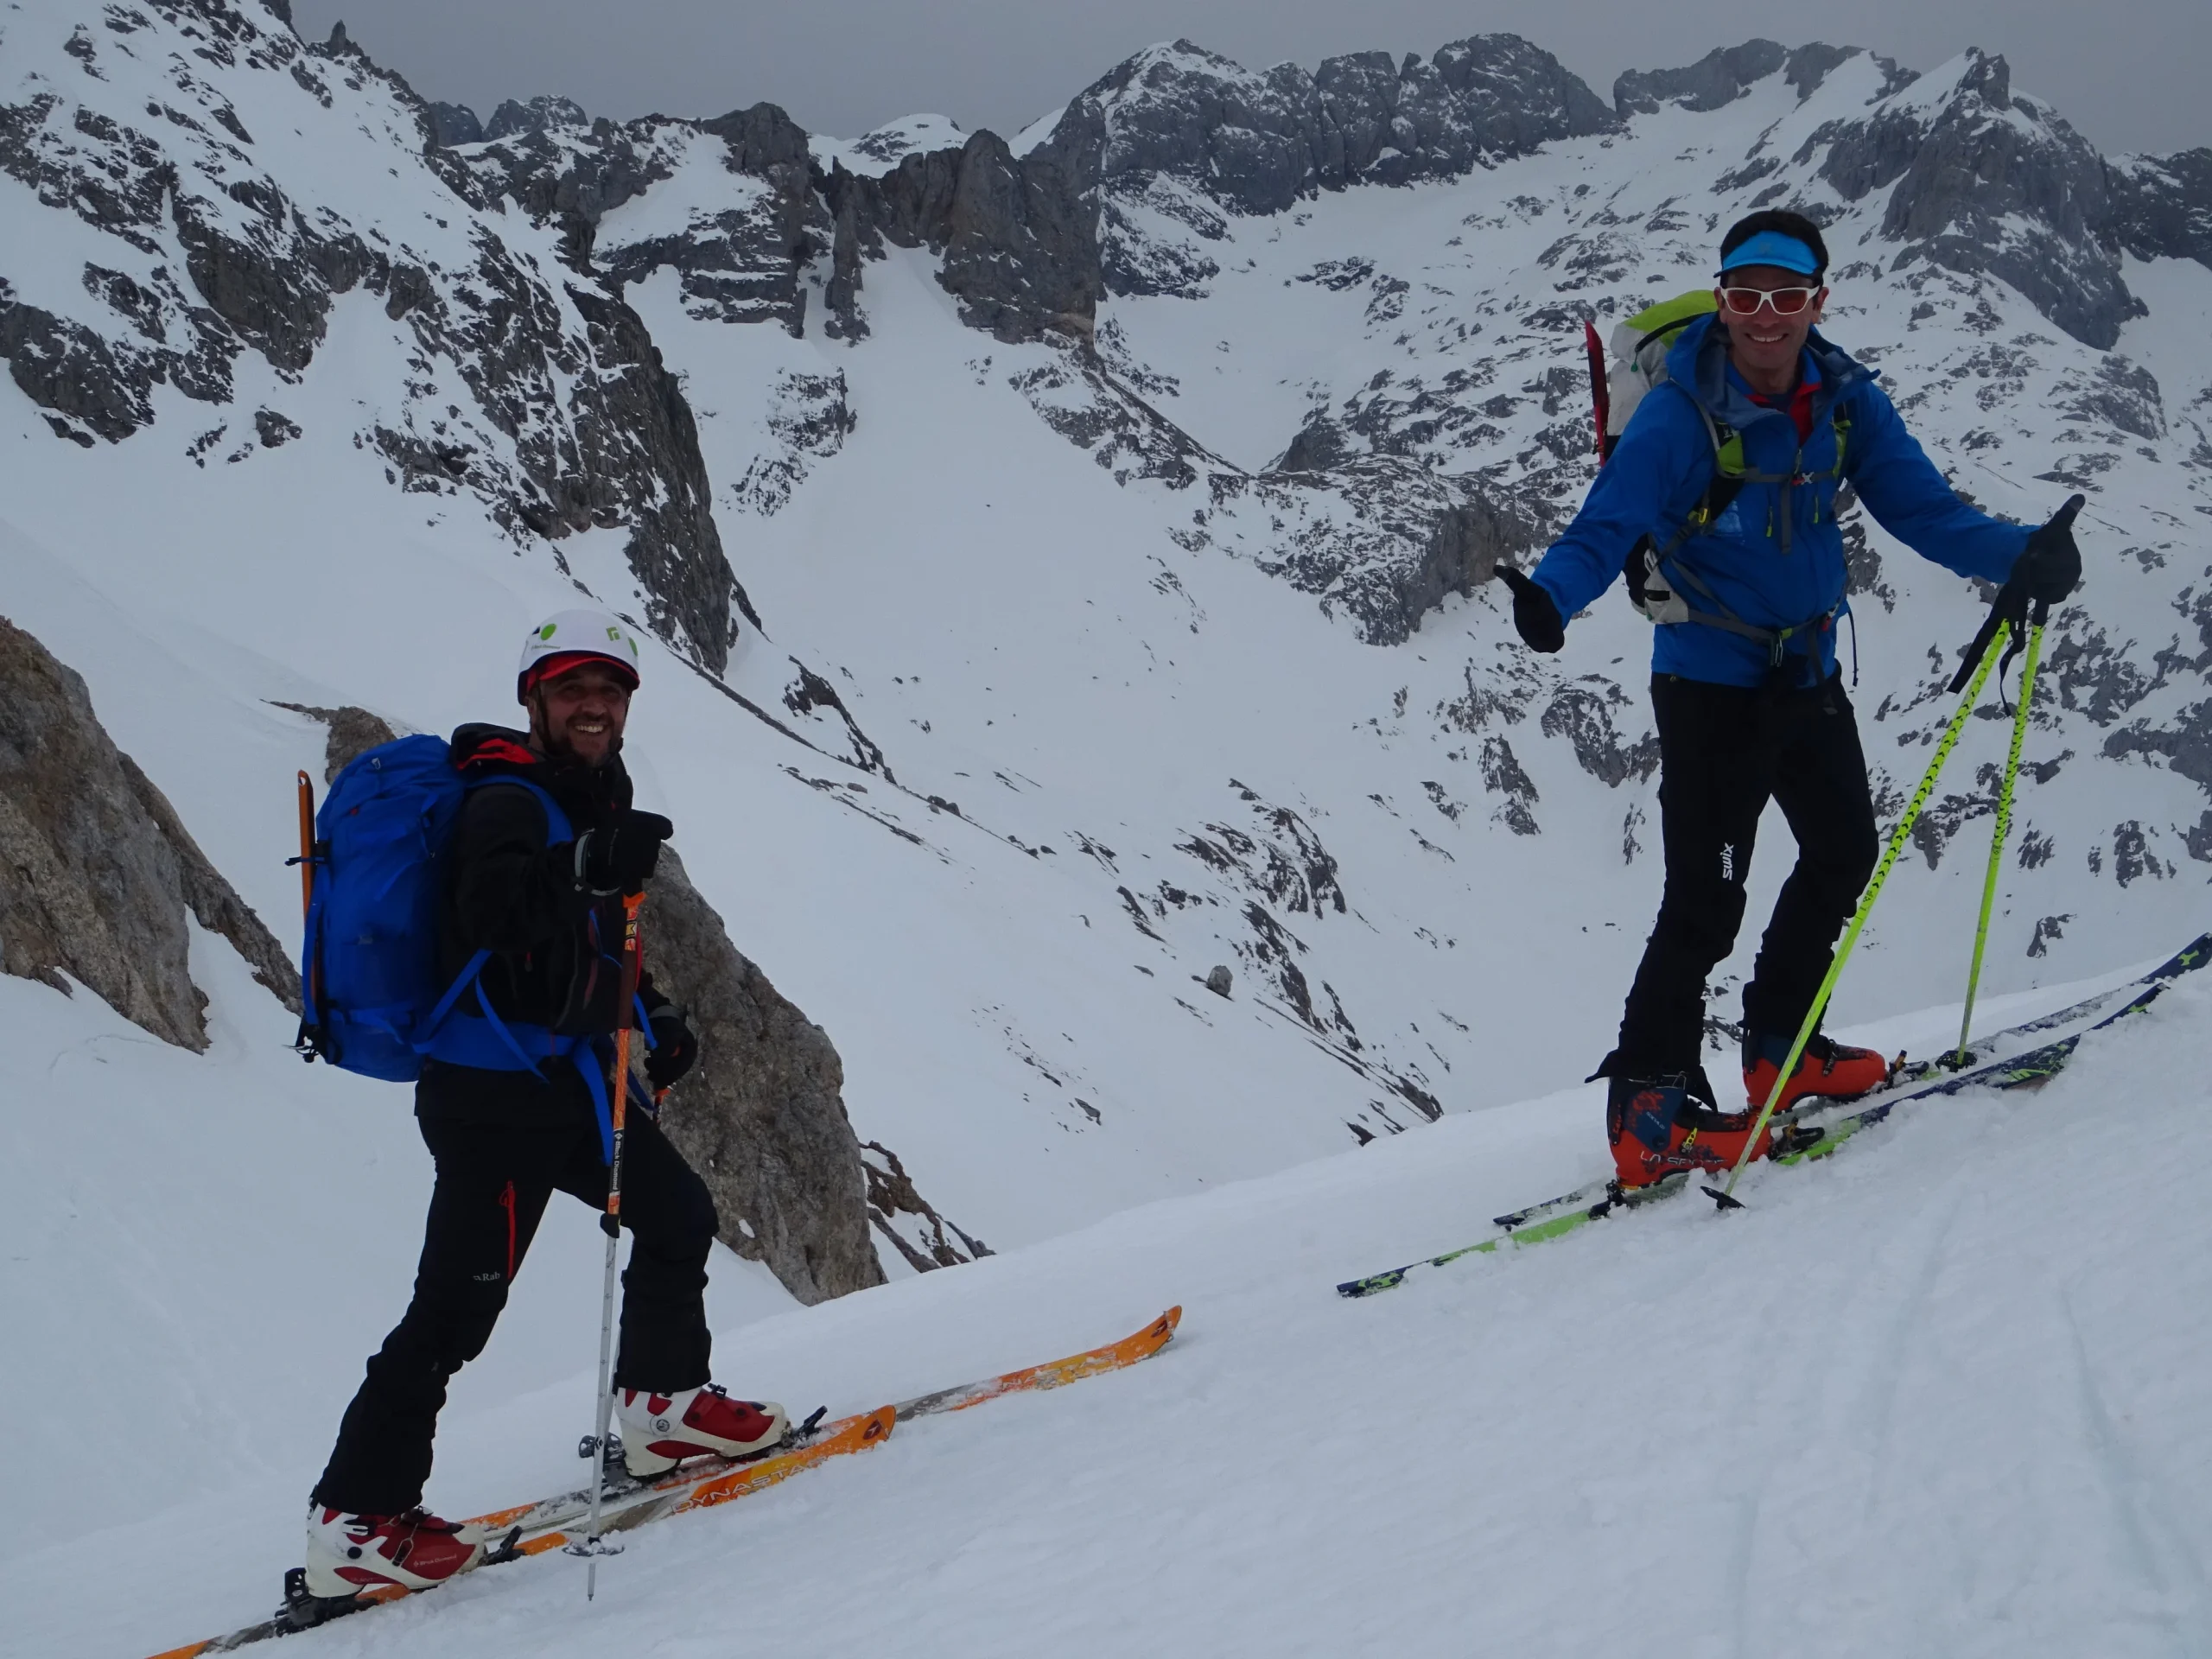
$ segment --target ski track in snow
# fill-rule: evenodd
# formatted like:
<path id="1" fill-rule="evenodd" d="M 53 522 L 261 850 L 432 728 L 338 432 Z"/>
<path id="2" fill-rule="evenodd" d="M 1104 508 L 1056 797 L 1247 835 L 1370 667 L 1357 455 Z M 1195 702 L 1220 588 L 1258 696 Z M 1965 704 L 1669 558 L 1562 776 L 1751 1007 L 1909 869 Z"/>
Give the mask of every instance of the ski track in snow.
<path id="1" fill-rule="evenodd" d="M 303 1655 L 589 1653 L 614 1640 L 657 1655 L 1090 1652 L 1447 1655 L 1618 1646 L 1682 1655 L 2178 1655 L 2204 1650 L 2212 1421 L 2202 1410 L 2201 1310 L 2212 1293 L 2212 1234 L 2192 1178 L 2212 1147 L 2199 1055 L 2212 988 L 2188 980 L 2037 1094 L 1964 1096 L 1908 1109 L 1827 1164 L 1751 1173 L 1741 1215 L 1681 1200 L 1533 1249 L 1465 1260 L 1365 1301 L 1338 1299 L 1338 1279 L 1482 1235 L 1489 1214 L 1589 1174 L 1596 1090 L 1582 1088 L 1108 1219 L 1082 1232 L 798 1312 L 754 1268 L 718 1250 L 712 1296 L 724 1377 L 838 1411 L 1092 1345 L 1182 1301 L 1183 1333 L 1133 1371 L 903 1427 L 889 1444 L 738 1503 L 632 1534 L 587 1607 L 577 1562 L 541 1558 L 287 1643 Z M 179 1088 L 203 1062 L 138 1043 L 92 999 L 0 982 L 11 1070 L 41 1033 L 67 1106 L 19 1148 L 48 1169 L 131 1122 L 100 1183 L 60 1182 L 22 1218 L 45 1274 L 100 1317 L 31 1328 L 149 1440 L 27 1451 L 36 1488 L 70 1497 L 11 1529 L 0 1555 L 11 1651 L 143 1654 L 256 1616 L 296 1542 L 301 1487 L 362 1357 L 405 1292 L 404 1271 L 356 1248 L 422 1181 L 405 1122 L 376 1096 L 303 1121 L 278 1029 L 226 945 L 200 938 L 226 1084 L 212 1095 Z M 553 1210 L 489 1353 L 457 1380 L 429 1498 L 462 1513 L 566 1484 L 588 1403 L 597 1236 L 574 1206 Z M 320 1188 L 298 1178 L 314 1145 L 374 1177 Z M 10 1351 L 10 1397 L 36 1402 L 49 1369 Z M 136 1319 L 105 1275 L 171 1315 Z M 118 1513 L 118 1492 L 143 1493 L 143 1519 Z"/>

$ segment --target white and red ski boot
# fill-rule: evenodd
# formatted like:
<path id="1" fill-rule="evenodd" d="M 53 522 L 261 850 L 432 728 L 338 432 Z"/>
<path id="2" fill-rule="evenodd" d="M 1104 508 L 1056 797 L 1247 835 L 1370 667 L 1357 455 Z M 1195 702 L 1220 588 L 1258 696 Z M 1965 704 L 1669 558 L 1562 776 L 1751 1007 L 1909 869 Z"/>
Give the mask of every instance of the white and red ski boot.
<path id="1" fill-rule="evenodd" d="M 412 1591 L 429 1588 L 476 1566 L 484 1555 L 484 1541 L 477 1527 L 443 1520 L 418 1508 L 394 1516 L 363 1515 L 310 1503 L 308 1515 L 305 1582 L 308 1594 L 323 1599 L 351 1597 L 363 1590 L 393 1584 Z"/>
<path id="2" fill-rule="evenodd" d="M 732 1398 L 719 1385 L 710 1384 L 671 1395 L 626 1389 L 616 1390 L 616 1405 L 626 1465 L 632 1478 L 648 1478 L 665 1471 L 682 1459 L 702 1455 L 742 1458 L 772 1448 L 785 1435 L 787 1426 L 784 1408 L 773 1402 L 747 1402 Z"/>

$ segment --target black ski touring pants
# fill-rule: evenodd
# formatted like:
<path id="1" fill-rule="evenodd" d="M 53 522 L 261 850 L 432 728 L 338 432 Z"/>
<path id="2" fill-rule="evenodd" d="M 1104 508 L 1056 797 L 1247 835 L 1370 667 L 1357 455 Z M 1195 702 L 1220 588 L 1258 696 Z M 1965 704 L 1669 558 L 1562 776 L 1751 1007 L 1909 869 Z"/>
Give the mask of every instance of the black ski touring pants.
<path id="1" fill-rule="evenodd" d="M 450 1376 L 485 1348 L 553 1190 L 561 1190 L 603 1211 L 609 1180 L 598 1128 L 588 1103 L 528 1126 L 420 1112 L 417 1119 L 436 1168 L 412 1301 L 366 1368 L 365 1380 L 343 1416 L 335 1447 L 311 1497 L 315 1503 L 362 1514 L 397 1514 L 418 1504 L 431 1466 L 433 1435 Z M 709 1381 L 710 1338 L 703 1305 L 707 1260 L 717 1228 L 716 1211 L 703 1183 L 647 1116 L 633 1109 L 626 1125 L 621 1216 L 633 1239 L 625 1274 L 616 1385 L 672 1394 Z M 568 1087 L 556 1087 L 561 1107 L 574 1107 Z"/>
<path id="2" fill-rule="evenodd" d="M 1732 948 L 1745 911 L 1746 882 L 1759 818 L 1770 798 L 1779 804 L 1797 844 L 1798 860 L 1780 895 L 1745 993 L 1745 1027 L 1754 1032 L 1794 1034 L 1817 993 L 1835 944 L 1878 861 L 1878 839 L 1865 762 L 1853 710 L 1837 675 L 1818 686 L 1791 690 L 1745 689 L 1662 675 L 1653 679 L 1652 696 L 1661 747 L 1660 799 L 1666 881 L 1660 912 L 1627 1001 L 1610 1074 L 1637 1076 L 1694 1071 L 1701 1061 L 1706 979 Z"/>

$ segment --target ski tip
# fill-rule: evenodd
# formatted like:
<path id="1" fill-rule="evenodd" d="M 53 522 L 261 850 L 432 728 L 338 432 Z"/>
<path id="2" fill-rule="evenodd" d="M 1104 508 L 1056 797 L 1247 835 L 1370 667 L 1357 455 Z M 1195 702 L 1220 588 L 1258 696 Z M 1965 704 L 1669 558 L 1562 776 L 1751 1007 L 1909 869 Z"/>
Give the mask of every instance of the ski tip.
<path id="1" fill-rule="evenodd" d="M 1146 1333 L 1151 1336 L 1155 1336 L 1163 1342 L 1172 1338 L 1179 1328 L 1183 1314 L 1183 1307 L 1179 1303 L 1167 1309 Z"/>
<path id="2" fill-rule="evenodd" d="M 1723 1212 L 1745 1209 L 1744 1204 L 1722 1190 L 1711 1185 L 1706 1185 L 1701 1189 L 1707 1196 L 1713 1199 L 1719 1211 Z"/>
<path id="3" fill-rule="evenodd" d="M 1340 1283 L 1337 1287 L 1338 1294 L 1346 1298 L 1360 1298 L 1396 1287 L 1402 1281 L 1408 1269 L 1401 1268 L 1361 1279 Z"/>

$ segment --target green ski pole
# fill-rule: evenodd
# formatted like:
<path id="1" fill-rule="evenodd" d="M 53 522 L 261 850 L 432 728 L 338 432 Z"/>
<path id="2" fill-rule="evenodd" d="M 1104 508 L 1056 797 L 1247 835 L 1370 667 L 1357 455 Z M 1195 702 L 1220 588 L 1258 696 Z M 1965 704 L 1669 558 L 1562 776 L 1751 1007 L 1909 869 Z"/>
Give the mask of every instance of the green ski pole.
<path id="1" fill-rule="evenodd" d="M 1939 742 L 1931 763 L 1891 836 L 1884 853 L 1799 1029 L 1767 1099 L 1724 1187 L 1705 1186 L 1704 1191 L 1723 1210 L 1743 1207 L 1732 1196 L 1733 1190 L 1820 1020 L 1842 970 L 1919 814 L 1929 799 L 1996 662 L 1989 648 L 2001 645 L 2009 632 L 2010 623 L 1999 616 L 1978 634 L 1961 671 L 1972 666 L 1972 680 Z"/>
<path id="2" fill-rule="evenodd" d="M 2019 705 L 2015 715 L 2008 756 L 2000 786 L 1989 863 L 1985 880 L 1958 1045 L 1951 1064 L 1962 1068 L 1969 1059 L 1967 1047 L 2004 847 L 2008 837 L 2012 804 L 2049 608 L 2048 602 L 2038 601 L 2031 608 L 2023 598 L 2010 601 L 2002 593 L 1992 617 L 2008 611 L 2014 626 L 2025 626 L 2026 647 Z M 2085 498 L 2077 493 L 2068 499 L 2050 521 L 2050 526 L 2063 529 L 2069 525 L 2085 504 Z M 1964 676 L 1964 667 L 1953 683 L 1955 690 Z M 2000 659 L 1999 672 L 2001 683 L 2004 664 Z"/>
<path id="3" fill-rule="evenodd" d="M 1958 1043 L 1953 1065 L 1962 1068 L 1968 1061 L 1967 1044 L 1984 957 L 1987 931 L 2000 872 L 2002 854 L 2008 838 L 2012 798 L 2026 729 L 2044 630 L 2044 607 L 2038 607 L 2037 618 L 2029 626 L 2018 706 L 2014 719 L 2008 754 L 1999 791 L 1989 861 L 1985 880 Z"/>

